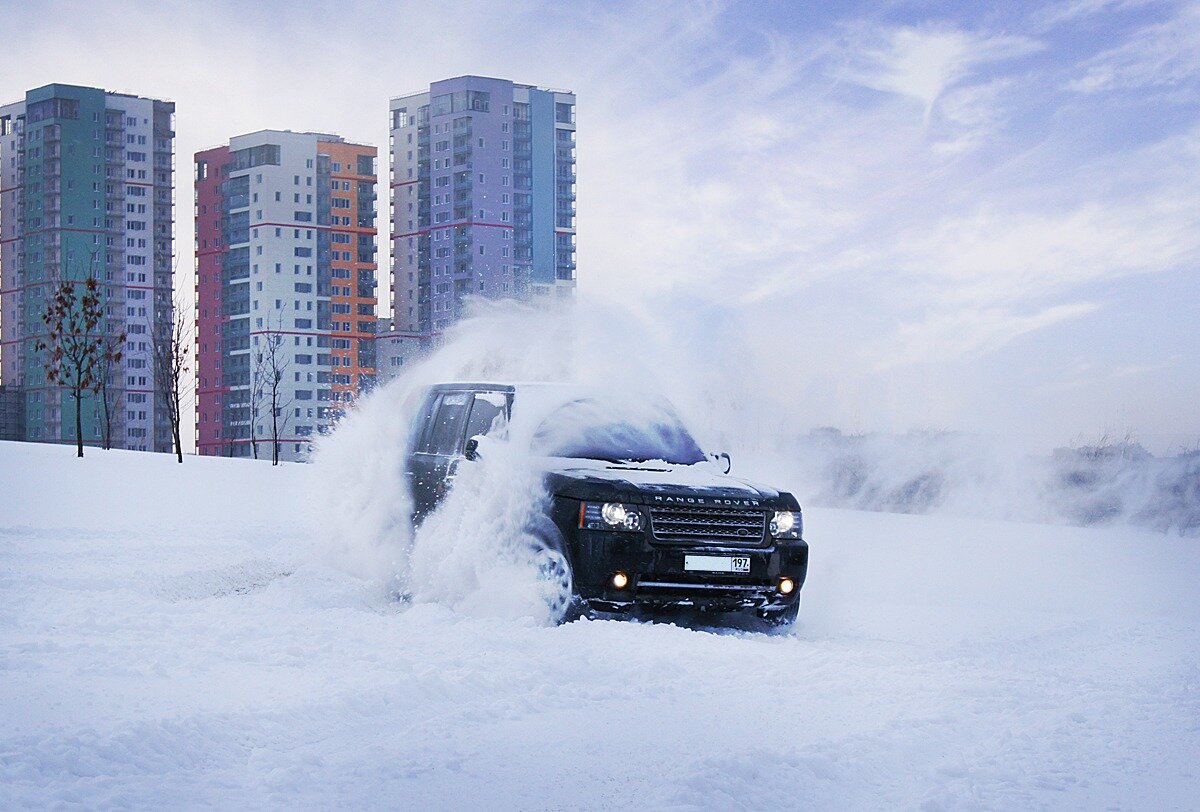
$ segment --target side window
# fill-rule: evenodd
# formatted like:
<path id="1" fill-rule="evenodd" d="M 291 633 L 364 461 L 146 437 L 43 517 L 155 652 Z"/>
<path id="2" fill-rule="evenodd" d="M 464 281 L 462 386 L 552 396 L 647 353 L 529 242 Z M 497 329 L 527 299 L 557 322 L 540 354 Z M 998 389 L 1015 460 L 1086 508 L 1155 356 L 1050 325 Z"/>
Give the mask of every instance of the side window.
<path id="1" fill-rule="evenodd" d="M 506 428 L 508 416 L 508 400 L 505 394 L 498 392 L 477 392 L 474 396 L 465 434 L 465 438 L 469 438 L 479 435 L 501 436 Z"/>
<path id="2" fill-rule="evenodd" d="M 414 451 L 427 452 L 427 441 L 430 434 L 430 425 L 439 397 L 436 392 L 431 392 L 422 399 L 418 406 L 415 401 L 418 395 L 412 395 L 413 400 L 406 402 L 405 411 L 413 415 L 410 425 L 407 450 L 409 454 Z"/>
<path id="3" fill-rule="evenodd" d="M 462 441 L 462 432 L 471 400 L 471 393 L 461 392 L 444 393 L 439 403 L 433 426 L 426 437 L 424 452 L 442 455 L 450 455 L 457 452 Z"/>

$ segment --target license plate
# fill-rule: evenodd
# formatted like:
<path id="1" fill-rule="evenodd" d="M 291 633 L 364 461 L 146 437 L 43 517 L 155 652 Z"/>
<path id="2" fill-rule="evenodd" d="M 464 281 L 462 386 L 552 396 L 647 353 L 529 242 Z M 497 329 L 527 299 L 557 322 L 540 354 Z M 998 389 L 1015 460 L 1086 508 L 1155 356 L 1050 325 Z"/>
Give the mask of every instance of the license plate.
<path id="1" fill-rule="evenodd" d="M 693 555 L 685 555 L 684 566 L 684 571 L 695 571 L 746 574 L 750 573 L 750 557 L 713 556 Z"/>

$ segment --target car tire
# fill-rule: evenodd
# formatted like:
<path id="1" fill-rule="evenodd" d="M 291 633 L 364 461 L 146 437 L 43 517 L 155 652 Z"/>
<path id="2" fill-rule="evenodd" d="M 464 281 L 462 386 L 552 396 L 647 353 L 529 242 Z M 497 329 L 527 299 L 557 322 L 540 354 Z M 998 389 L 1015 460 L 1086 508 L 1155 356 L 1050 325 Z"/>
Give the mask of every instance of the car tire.
<path id="1" fill-rule="evenodd" d="M 552 625 L 562 625 L 578 619 L 584 614 L 584 605 L 575 587 L 572 566 L 560 533 L 557 529 L 543 526 L 533 531 L 534 539 L 531 560 L 537 572 L 539 591 L 546 605 L 548 619 Z"/>
<path id="2" fill-rule="evenodd" d="M 792 605 L 777 609 L 766 609 L 758 611 L 758 616 L 771 626 L 780 627 L 784 627 L 791 626 L 796 621 L 800 607 L 800 601 L 798 598 Z"/>

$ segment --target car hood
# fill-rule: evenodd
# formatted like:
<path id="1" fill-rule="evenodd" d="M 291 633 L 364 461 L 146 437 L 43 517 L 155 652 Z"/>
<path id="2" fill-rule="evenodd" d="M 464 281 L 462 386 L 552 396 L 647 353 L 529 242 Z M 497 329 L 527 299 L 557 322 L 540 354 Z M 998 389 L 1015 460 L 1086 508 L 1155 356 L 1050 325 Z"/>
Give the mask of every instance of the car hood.
<path id="1" fill-rule="evenodd" d="M 680 504 L 778 507 L 794 507 L 795 500 L 779 490 L 720 473 L 707 463 L 695 465 L 672 465 L 660 462 L 640 463 L 608 463 L 601 461 L 555 458 L 548 458 L 546 469 L 551 491 L 558 495 L 582 499 L 624 501 L 646 504 Z"/>

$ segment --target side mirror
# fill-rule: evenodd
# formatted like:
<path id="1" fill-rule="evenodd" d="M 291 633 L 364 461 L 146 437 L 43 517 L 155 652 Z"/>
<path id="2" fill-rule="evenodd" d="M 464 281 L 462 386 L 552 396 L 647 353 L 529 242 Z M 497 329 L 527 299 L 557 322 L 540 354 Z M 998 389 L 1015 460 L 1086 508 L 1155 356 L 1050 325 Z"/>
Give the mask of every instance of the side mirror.
<path id="1" fill-rule="evenodd" d="M 479 457 L 479 442 L 477 437 L 472 437 L 466 441 L 464 448 L 464 457 L 469 461 L 476 461 Z"/>
<path id="2" fill-rule="evenodd" d="M 723 474 L 729 474 L 731 470 L 731 456 L 726 452 L 721 452 L 711 455 L 715 462 L 723 463 Z"/>

